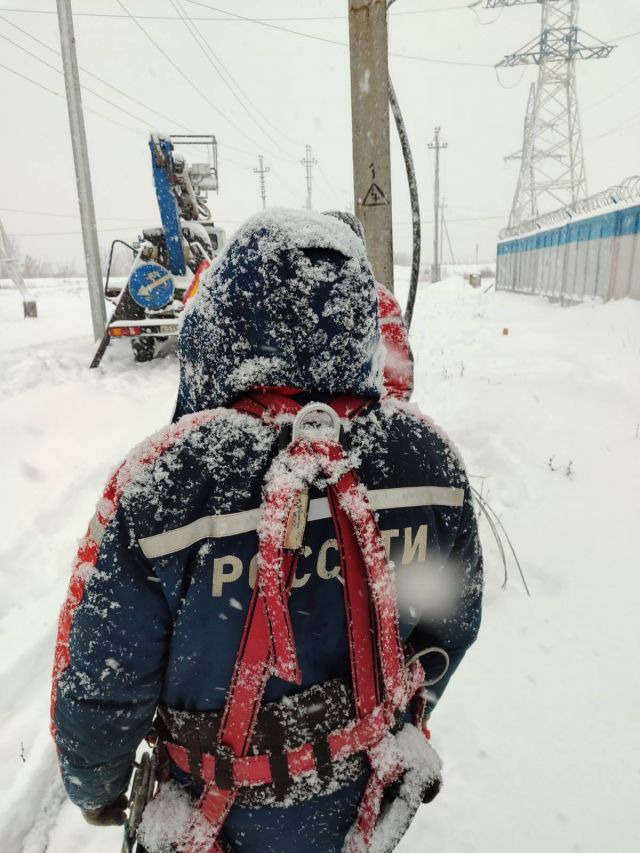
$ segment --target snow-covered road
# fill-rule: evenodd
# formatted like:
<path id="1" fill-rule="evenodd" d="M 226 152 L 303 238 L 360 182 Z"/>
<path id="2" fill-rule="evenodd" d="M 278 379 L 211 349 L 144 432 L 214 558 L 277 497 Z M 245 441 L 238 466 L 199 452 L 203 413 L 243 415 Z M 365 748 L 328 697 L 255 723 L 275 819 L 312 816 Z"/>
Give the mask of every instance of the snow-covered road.
<path id="1" fill-rule="evenodd" d="M 488 529 L 482 526 L 488 569 L 484 625 L 480 636 L 433 718 L 434 741 L 446 763 L 446 785 L 439 799 L 423 809 L 399 849 L 403 853 L 566 853 L 632 853 L 638 849 L 640 785 L 640 670 L 635 660 L 640 592 L 640 560 L 635 536 L 640 498 L 640 304 L 627 301 L 562 308 L 528 296 L 472 290 L 458 278 L 420 289 L 412 332 L 417 371 L 416 401 L 451 435 L 465 456 L 473 481 L 501 517 L 517 549 L 532 593 L 528 599 L 513 565 L 505 591 L 501 591 L 502 568 Z M 17 292 L 0 287 L 0 369 L 2 466 L 0 564 L 0 848 L 7 853 L 113 853 L 119 849 L 120 831 L 89 828 L 61 793 L 48 728 L 49 677 L 58 608 L 64 597 L 73 553 L 109 471 L 133 444 L 168 421 L 177 385 L 177 363 L 173 357 L 137 366 L 123 341 L 110 347 L 99 370 L 87 370 L 93 349 L 88 299 L 83 281 L 51 282 L 34 285 L 40 318 L 25 321 Z"/>

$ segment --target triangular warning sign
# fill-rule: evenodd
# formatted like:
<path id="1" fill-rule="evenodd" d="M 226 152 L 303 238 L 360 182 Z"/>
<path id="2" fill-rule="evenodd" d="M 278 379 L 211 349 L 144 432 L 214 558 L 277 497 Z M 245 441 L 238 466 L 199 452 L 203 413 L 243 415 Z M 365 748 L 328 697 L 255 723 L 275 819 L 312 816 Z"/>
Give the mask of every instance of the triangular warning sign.
<path id="1" fill-rule="evenodd" d="M 387 205 L 388 202 L 384 193 L 377 183 L 372 182 L 366 194 L 362 203 L 362 206 L 374 206 Z"/>

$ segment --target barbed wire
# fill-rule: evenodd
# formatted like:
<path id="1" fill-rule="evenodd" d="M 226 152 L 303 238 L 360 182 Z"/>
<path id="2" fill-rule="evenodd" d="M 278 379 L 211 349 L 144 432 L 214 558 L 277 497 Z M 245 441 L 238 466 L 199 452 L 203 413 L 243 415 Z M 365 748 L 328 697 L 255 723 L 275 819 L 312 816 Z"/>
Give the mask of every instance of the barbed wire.
<path id="1" fill-rule="evenodd" d="M 627 178 L 619 184 L 614 185 L 587 198 L 579 200 L 575 203 L 542 215 L 514 226 L 503 229 L 499 232 L 500 239 L 507 239 L 565 224 L 574 219 L 610 206 L 640 200 L 640 174 Z"/>

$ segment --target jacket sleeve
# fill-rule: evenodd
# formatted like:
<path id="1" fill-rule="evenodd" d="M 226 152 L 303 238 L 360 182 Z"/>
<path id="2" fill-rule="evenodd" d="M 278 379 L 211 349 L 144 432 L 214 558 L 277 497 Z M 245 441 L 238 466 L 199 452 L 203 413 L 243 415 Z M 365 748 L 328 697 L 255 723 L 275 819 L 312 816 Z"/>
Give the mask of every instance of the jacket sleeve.
<path id="1" fill-rule="evenodd" d="M 476 517 L 469 486 L 467 482 L 459 525 L 450 551 L 442 562 L 439 558 L 433 570 L 439 572 L 438 586 L 442 592 L 440 607 L 433 607 L 431 601 L 427 602 L 421 619 L 409 638 L 410 646 L 417 652 L 433 646 L 443 648 L 449 657 L 449 666 L 444 676 L 428 689 L 427 713 L 434 708 L 464 656 L 477 637 L 481 620 L 483 577 L 483 564 Z M 442 655 L 430 653 L 421 659 L 428 681 L 438 676 L 443 668 Z"/>
<path id="2" fill-rule="evenodd" d="M 71 800 L 83 808 L 98 808 L 112 801 L 126 789 L 137 747 L 149 730 L 162 687 L 172 620 L 160 583 L 140 552 L 123 508 L 119 507 L 106 529 L 94 563 L 84 561 L 81 547 L 60 622 L 52 694 L 52 726 L 65 787 Z"/>

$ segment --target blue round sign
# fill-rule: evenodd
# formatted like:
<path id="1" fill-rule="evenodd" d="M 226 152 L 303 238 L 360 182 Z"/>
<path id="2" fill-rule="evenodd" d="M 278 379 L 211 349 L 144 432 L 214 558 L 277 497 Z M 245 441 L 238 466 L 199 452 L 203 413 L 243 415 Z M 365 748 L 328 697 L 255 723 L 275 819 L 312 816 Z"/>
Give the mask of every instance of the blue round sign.
<path id="1" fill-rule="evenodd" d="M 148 310 L 158 310 L 163 308 L 172 300 L 174 293 L 174 284 L 171 273 L 161 265 L 154 263 L 148 263 L 135 268 L 130 276 L 128 286 L 132 297 L 137 304 Z"/>

